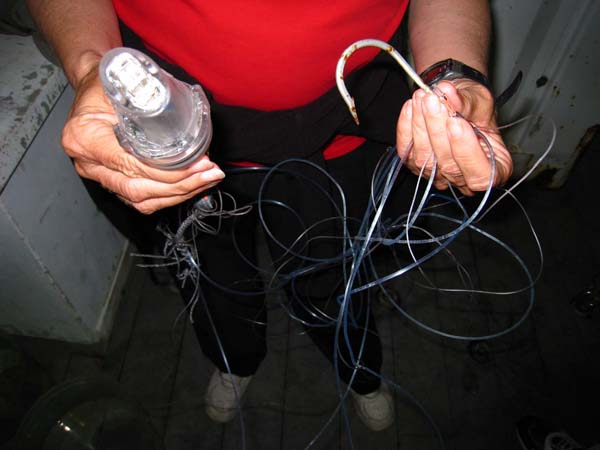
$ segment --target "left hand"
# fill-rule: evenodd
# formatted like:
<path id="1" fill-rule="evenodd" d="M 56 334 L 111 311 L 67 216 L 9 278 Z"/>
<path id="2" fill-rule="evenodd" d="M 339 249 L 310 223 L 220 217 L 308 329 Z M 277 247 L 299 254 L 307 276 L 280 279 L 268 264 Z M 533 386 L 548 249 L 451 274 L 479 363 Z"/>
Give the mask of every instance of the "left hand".
<path id="1" fill-rule="evenodd" d="M 472 195 L 477 191 L 485 191 L 490 183 L 491 163 L 488 148 L 481 139 L 477 137 L 468 121 L 477 126 L 488 139 L 495 155 L 496 169 L 492 185 L 496 186 L 504 184 L 512 174 L 513 166 L 512 159 L 497 128 L 495 117 L 494 100 L 489 90 L 477 82 L 467 79 L 440 82 L 435 89 L 444 93 L 450 106 L 464 117 L 451 117 L 446 107 L 436 95 L 427 94 L 421 89 L 414 92 L 412 99 L 404 104 L 399 117 L 396 136 L 398 151 L 401 157 L 412 139 L 413 147 L 405 163 L 411 171 L 418 175 L 425 165 L 424 176 L 431 176 L 433 165 L 432 151 L 437 160 L 437 169 L 433 185 L 440 190 L 446 189 L 450 183 L 466 195 Z"/>

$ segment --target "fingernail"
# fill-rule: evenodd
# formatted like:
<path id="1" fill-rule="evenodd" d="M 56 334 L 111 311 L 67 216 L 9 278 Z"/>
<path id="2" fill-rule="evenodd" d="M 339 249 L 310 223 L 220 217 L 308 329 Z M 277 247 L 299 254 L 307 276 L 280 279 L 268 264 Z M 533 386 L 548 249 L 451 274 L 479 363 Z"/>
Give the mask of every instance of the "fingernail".
<path id="1" fill-rule="evenodd" d="M 459 120 L 459 119 L 453 117 L 449 119 L 449 130 L 452 137 L 457 138 L 461 137 L 463 133 L 463 129 L 462 125 Z"/>
<path id="2" fill-rule="evenodd" d="M 210 177 L 211 178 L 221 179 L 225 178 L 225 174 L 222 170 L 217 167 L 216 167 L 206 172 L 206 175 Z"/>
<path id="3" fill-rule="evenodd" d="M 429 112 L 433 114 L 438 114 L 440 110 L 440 102 L 439 100 L 436 96 L 430 95 L 425 98 L 426 107 L 428 111 Z"/>

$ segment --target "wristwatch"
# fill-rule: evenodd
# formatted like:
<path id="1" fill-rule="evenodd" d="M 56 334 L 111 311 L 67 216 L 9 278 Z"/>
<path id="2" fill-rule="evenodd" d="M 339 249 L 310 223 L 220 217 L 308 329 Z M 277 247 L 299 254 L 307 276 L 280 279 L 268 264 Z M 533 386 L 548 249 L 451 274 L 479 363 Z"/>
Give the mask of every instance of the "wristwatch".
<path id="1" fill-rule="evenodd" d="M 420 75 L 425 84 L 431 87 L 435 86 L 439 81 L 446 80 L 452 80 L 462 78 L 471 79 L 485 86 L 491 93 L 491 86 L 487 77 L 477 70 L 459 61 L 452 59 L 447 59 L 434 64 L 421 73 Z"/>

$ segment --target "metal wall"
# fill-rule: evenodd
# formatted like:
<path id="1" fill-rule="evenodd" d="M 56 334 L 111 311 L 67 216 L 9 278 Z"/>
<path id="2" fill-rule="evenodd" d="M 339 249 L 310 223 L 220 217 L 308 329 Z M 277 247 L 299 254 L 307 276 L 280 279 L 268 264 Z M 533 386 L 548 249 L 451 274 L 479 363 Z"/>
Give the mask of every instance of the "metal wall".
<path id="1" fill-rule="evenodd" d="M 528 115 L 536 116 L 524 124 L 507 130 L 504 134 L 514 157 L 517 175 L 522 174 L 531 167 L 547 147 L 551 139 L 550 118 L 556 123 L 557 139 L 553 149 L 535 173 L 543 176 L 544 183 L 551 187 L 559 187 L 565 182 L 575 161 L 600 124 L 600 33 L 600 3 L 596 0 L 530 0 L 526 1 L 510 0 L 493 0 L 491 4 L 494 12 L 495 36 L 496 41 L 492 75 L 497 93 L 504 89 L 520 70 L 524 75 L 518 94 L 500 111 L 501 122 L 506 123 Z"/>
<path id="2" fill-rule="evenodd" d="M 61 96 L 28 149 L 0 195 L 0 329 L 11 333 L 59 339 L 67 341 L 85 343 L 97 342 L 108 332 L 114 297 L 112 291 L 124 253 L 126 241 L 96 209 L 60 145 L 60 134 L 73 98 L 73 92 L 69 87 Z"/>

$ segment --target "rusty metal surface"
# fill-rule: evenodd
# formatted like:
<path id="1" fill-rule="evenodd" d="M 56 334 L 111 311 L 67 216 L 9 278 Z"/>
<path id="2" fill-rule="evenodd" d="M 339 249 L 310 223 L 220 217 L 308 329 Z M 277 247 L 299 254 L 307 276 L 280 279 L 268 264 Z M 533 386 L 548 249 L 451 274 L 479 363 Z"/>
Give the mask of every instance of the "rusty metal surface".
<path id="1" fill-rule="evenodd" d="M 504 28 L 498 27 L 496 32 L 505 34 L 495 37 L 507 45 L 512 43 L 512 55 L 518 55 L 511 70 L 503 66 L 507 80 L 518 71 L 522 71 L 524 75 L 521 88 L 500 112 L 500 122 L 504 124 L 529 115 L 534 116 L 522 125 L 506 130 L 503 134 L 511 150 L 515 163 L 515 177 L 520 176 L 529 170 L 547 148 L 552 134 L 550 119 L 556 124 L 557 138 L 554 147 L 533 174 L 545 186 L 555 188 L 562 186 L 568 178 L 572 168 L 581 153 L 588 136 L 600 122 L 600 60 L 597 56 L 600 49 L 600 33 L 597 24 L 600 19 L 600 3 L 593 0 L 580 0 L 576 9 L 568 0 L 551 0 L 538 3 L 533 19 L 527 22 L 528 28 L 517 36 L 507 35 Z M 511 11 L 495 8 L 504 17 L 495 17 L 500 24 L 533 5 L 521 6 L 523 2 L 509 2 L 513 4 Z"/>

